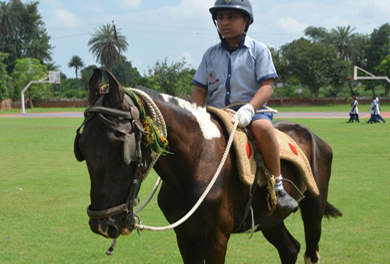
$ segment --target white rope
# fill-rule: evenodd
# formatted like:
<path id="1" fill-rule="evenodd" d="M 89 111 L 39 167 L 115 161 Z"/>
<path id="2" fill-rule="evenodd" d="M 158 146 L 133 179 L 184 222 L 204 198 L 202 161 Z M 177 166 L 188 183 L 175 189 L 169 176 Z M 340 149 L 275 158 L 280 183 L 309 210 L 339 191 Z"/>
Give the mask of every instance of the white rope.
<path id="1" fill-rule="evenodd" d="M 236 129 L 238 124 L 238 119 L 234 124 L 224 153 L 221 160 L 216 172 L 215 173 L 211 181 L 199 199 L 190 211 L 184 216 L 176 222 L 167 226 L 163 227 L 155 227 L 137 224 L 136 222 L 135 227 L 136 228 L 142 230 L 162 231 L 172 229 L 178 226 L 187 220 L 197 209 L 203 201 L 208 194 L 217 179 L 222 168 L 225 162 L 231 147 Z"/>
<path id="2" fill-rule="evenodd" d="M 267 106 L 265 106 L 261 107 L 265 109 L 257 110 L 256 113 L 265 113 L 269 112 L 274 114 L 278 114 L 278 111 L 275 109 L 273 109 Z M 231 104 L 225 107 L 224 110 L 231 110 L 230 108 L 237 106 L 239 106 L 247 104 L 246 102 L 241 102 L 237 103 Z M 233 109 L 232 111 L 234 111 Z"/>
<path id="3" fill-rule="evenodd" d="M 159 109 L 154 102 L 149 96 L 149 95 L 142 91 L 137 89 L 131 88 L 129 88 L 129 89 L 143 99 L 150 110 L 152 119 L 155 121 L 157 126 L 159 127 L 160 131 L 165 138 L 167 138 L 167 130 L 165 121 Z M 143 176 L 142 177 L 142 181 L 144 181 L 159 158 L 161 154 L 156 153 L 152 153 L 151 156 L 152 156 L 152 160 Z M 157 182 L 161 181 L 158 177 Z"/>
<path id="4" fill-rule="evenodd" d="M 149 95 L 142 91 L 134 88 L 129 89 L 143 99 L 146 103 L 151 112 L 151 117 L 156 123 L 160 130 L 162 134 L 166 139 L 167 136 L 167 130 L 166 126 L 165 121 L 159 109 L 154 102 L 149 96 Z M 156 192 L 161 181 L 161 178 L 158 176 L 157 180 L 153 188 L 151 193 L 144 203 L 138 208 L 133 213 L 136 214 L 146 207 L 153 197 Z M 146 171 L 142 176 L 142 181 L 144 181 L 159 158 L 161 154 L 155 153 L 152 152 L 152 160 L 148 167 Z"/>

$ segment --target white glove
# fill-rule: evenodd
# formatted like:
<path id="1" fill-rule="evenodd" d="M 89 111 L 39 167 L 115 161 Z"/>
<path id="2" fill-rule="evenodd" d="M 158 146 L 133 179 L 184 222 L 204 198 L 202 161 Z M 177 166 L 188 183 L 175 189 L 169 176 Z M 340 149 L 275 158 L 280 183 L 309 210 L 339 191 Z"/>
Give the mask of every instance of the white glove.
<path id="1" fill-rule="evenodd" d="M 241 127 L 245 127 L 249 125 L 252 120 L 253 116 L 255 115 L 255 111 L 252 105 L 248 104 L 246 104 L 239 109 L 233 117 L 232 119 L 232 123 L 234 123 L 238 120 L 239 121 L 238 126 Z"/>

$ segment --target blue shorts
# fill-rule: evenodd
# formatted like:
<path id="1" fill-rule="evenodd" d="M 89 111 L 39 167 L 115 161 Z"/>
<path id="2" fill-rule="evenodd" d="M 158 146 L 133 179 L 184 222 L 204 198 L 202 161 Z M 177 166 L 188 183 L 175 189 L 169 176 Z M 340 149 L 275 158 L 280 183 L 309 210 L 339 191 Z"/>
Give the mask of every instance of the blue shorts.
<path id="1" fill-rule="evenodd" d="M 252 121 L 255 120 L 260 119 L 264 119 L 269 120 L 272 124 L 273 118 L 273 113 L 269 112 L 265 112 L 267 113 L 255 113 L 254 118 L 253 116 Z M 232 107 L 231 109 L 235 111 L 237 111 L 240 107 L 241 109 L 242 105 L 240 106 Z M 266 108 L 262 107 L 258 110 L 262 110 Z"/>

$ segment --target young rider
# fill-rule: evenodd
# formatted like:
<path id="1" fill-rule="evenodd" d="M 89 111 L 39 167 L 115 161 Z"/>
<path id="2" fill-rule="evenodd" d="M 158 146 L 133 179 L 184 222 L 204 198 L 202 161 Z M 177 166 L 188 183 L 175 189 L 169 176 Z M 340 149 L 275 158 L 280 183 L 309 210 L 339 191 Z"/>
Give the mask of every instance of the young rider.
<path id="1" fill-rule="evenodd" d="M 240 127 L 248 127 L 258 144 L 266 165 L 275 178 L 275 190 L 277 197 L 277 209 L 283 213 L 291 213 L 297 209 L 298 204 L 283 188 L 280 164 L 279 147 L 272 123 L 273 113 L 254 113 L 265 105 L 273 92 L 274 79 L 278 77 L 273 63 L 271 54 L 267 46 L 246 36 L 249 25 L 253 23 L 253 15 L 251 3 L 247 0 L 217 0 L 210 10 L 214 24 L 216 25 L 221 42 L 211 47 L 206 51 L 194 77 L 193 82 L 195 87 L 190 101 L 200 106 L 207 105 L 222 108 L 232 104 L 246 102 L 244 106 L 232 107 L 237 111 L 232 120 L 233 124 L 238 119 Z M 210 99 L 206 102 L 207 93 Z"/>

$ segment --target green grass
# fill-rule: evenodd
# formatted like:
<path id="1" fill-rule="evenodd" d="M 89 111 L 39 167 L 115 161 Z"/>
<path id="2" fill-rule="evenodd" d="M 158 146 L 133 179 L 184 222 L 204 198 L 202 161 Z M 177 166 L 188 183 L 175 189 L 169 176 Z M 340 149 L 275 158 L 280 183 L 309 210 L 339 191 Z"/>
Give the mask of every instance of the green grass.
<path id="1" fill-rule="evenodd" d="M 35 108 L 31 109 L 26 108 L 25 111 L 27 113 L 38 113 L 57 112 L 84 112 L 85 108 L 83 107 L 77 107 L 57 108 L 51 108 L 33 107 Z M 0 110 L 0 115 L 5 114 L 17 114 L 22 112 L 22 110 L 20 109 L 3 109 L 5 110 Z"/>
<path id="2" fill-rule="evenodd" d="M 333 104 L 331 105 L 326 105 L 304 106 L 271 106 L 281 112 L 344 112 L 348 113 L 350 109 L 350 104 Z M 32 109 L 25 109 L 25 113 L 34 113 L 55 112 L 82 112 L 86 109 L 81 107 L 67 108 L 47 108 L 35 107 Z M 5 110 L 1 110 L 0 114 L 8 114 L 21 113 L 21 109 L 9 109 Z M 390 112 L 390 103 L 381 103 L 381 112 Z M 370 105 L 368 104 L 359 104 L 359 112 L 368 112 Z"/>
<path id="3" fill-rule="evenodd" d="M 126 237 L 120 237 L 113 256 L 108 258 L 104 253 L 112 242 L 90 232 L 86 208 L 89 203 L 89 177 L 85 163 L 78 163 L 73 156 L 73 142 L 76 128 L 82 123 L 82 118 L 0 118 L 0 263 L 7 263 L 182 263 L 173 230 L 161 232 L 141 231 L 141 240 L 136 232 Z M 388 174 L 390 167 L 390 140 L 388 139 L 390 128 L 389 124 L 347 124 L 342 119 L 290 119 L 289 121 L 300 123 L 310 128 L 333 147 L 334 159 L 328 200 L 344 214 L 342 218 L 329 220 L 323 219 L 323 230 L 320 246 L 321 263 L 388 263 L 390 256 L 388 249 L 390 234 L 388 217 L 390 208 L 390 178 Z M 280 263 L 276 250 L 262 237 L 261 233 L 256 233 L 251 240 L 247 240 L 248 234 L 234 235 L 230 239 L 226 263 Z M 138 215 L 148 225 L 162 226 L 168 224 L 157 206 L 156 199 Z M 286 219 L 286 225 L 302 246 L 297 262 L 301 264 L 305 248 L 301 216 L 297 213 Z M 156 176 L 153 172 L 143 184 L 140 196 L 142 202 L 148 196 L 155 182 Z"/>
<path id="4" fill-rule="evenodd" d="M 348 113 L 350 109 L 350 104 L 335 104 L 331 105 L 326 105 L 304 106 L 274 106 L 270 107 L 276 109 L 280 112 L 344 112 Z M 358 106 L 359 112 L 369 112 L 370 104 L 359 104 Z M 390 112 L 390 103 L 381 103 L 381 111 L 384 112 Z"/>

